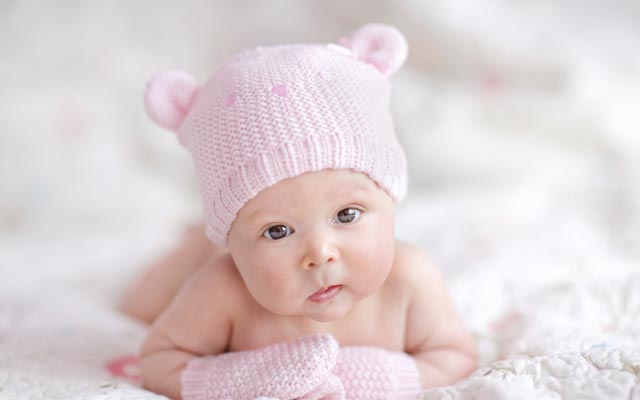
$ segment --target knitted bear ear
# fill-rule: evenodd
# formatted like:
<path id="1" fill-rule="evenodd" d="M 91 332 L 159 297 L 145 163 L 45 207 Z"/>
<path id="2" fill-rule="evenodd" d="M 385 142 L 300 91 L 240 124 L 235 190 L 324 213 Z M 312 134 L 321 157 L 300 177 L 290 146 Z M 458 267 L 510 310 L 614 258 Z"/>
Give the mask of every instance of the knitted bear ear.
<path id="1" fill-rule="evenodd" d="M 176 132 L 187 114 L 198 91 L 199 87 L 193 78 L 185 72 L 175 70 L 173 71 L 166 71 L 155 74 L 147 84 L 144 97 L 146 111 L 150 118 L 160 126 L 169 130 Z"/>
<path id="2" fill-rule="evenodd" d="M 352 50 L 357 56 L 359 60 L 369 63 L 376 67 L 384 76 L 389 76 L 402 66 L 407 57 L 408 51 L 408 46 L 405 38 L 402 33 L 392 26 L 377 23 L 364 25 L 350 35 L 339 40 L 339 44 Z"/>

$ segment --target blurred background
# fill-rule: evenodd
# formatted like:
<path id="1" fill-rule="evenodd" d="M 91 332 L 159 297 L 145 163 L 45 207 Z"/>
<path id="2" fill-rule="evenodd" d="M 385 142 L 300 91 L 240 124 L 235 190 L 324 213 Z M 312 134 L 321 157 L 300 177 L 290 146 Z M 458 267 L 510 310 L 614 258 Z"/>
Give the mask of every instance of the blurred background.
<path id="1" fill-rule="evenodd" d="M 179 146 L 174 135 L 152 124 L 145 115 L 142 99 L 145 83 L 157 70 L 183 69 L 202 82 L 225 57 L 250 46 L 301 42 L 334 42 L 366 22 L 392 23 L 406 35 L 410 48 L 408 62 L 392 79 L 394 112 L 398 135 L 408 155 L 410 170 L 410 192 L 398 209 L 398 236 L 423 246 L 446 273 L 459 306 L 473 325 L 472 306 L 498 304 L 502 283 L 484 278 L 486 270 L 499 269 L 514 291 L 526 272 L 528 288 L 535 282 L 639 267 L 640 257 L 640 2 L 617 0 L 507 0 L 337 1 L 236 0 L 232 1 L 33 1 L 1 0 L 0 5 L 0 271 L 3 295 L 26 296 L 70 289 L 114 302 L 124 284 L 180 237 L 184 224 L 198 220 L 201 212 L 194 173 L 188 153 Z"/>

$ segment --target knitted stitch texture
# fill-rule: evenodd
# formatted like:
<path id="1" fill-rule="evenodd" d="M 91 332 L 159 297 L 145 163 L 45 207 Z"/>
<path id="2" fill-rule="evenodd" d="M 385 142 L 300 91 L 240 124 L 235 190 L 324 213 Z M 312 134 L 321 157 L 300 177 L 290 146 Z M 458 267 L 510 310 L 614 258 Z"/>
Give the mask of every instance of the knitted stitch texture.
<path id="1" fill-rule="evenodd" d="M 227 59 L 204 84 L 200 85 L 184 71 L 169 71 L 157 74 L 148 84 L 145 96 L 147 114 L 158 124 L 177 133 L 179 141 L 191 152 L 195 166 L 206 222 L 206 234 L 212 242 L 226 243 L 228 232 L 240 209 L 262 190 L 284 179 L 323 169 L 351 169 L 365 173 L 397 201 L 405 197 L 407 186 L 406 157 L 396 137 L 389 106 L 390 86 L 387 78 L 403 64 L 407 55 L 407 44 L 401 33 L 391 26 L 369 23 L 335 44 L 301 44 L 261 47 L 242 52 Z"/>
<path id="2" fill-rule="evenodd" d="M 332 372 L 342 380 L 347 400 L 405 400 L 416 399 L 422 391 L 419 379 L 419 373 L 415 362 L 412 357 L 405 353 L 388 351 L 382 348 L 359 346 L 348 346 L 340 349 L 337 363 Z"/>
<path id="3" fill-rule="evenodd" d="M 330 373 L 335 364 L 338 354 L 338 344 L 330 334 L 318 334 L 283 343 L 279 343 L 259 349 L 194 358 L 188 364 L 181 377 L 181 395 L 184 400 L 210 400 L 219 399 L 248 400 L 264 397 L 290 400 L 301 398 L 306 400 L 321 399 L 339 400 L 345 398 L 339 379 Z"/>

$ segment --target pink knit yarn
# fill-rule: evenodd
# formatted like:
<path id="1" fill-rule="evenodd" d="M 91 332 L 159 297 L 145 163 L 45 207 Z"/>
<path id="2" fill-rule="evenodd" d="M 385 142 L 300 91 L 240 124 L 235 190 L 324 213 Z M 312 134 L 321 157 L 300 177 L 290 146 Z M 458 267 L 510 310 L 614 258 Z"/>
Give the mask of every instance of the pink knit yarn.
<path id="1" fill-rule="evenodd" d="M 407 181 L 405 155 L 396 138 L 389 106 L 390 85 L 387 78 L 403 64 L 407 54 L 406 40 L 395 28 L 380 24 L 368 24 L 341 40 L 342 45 L 305 44 L 262 47 L 242 52 L 226 60 L 207 82 L 199 86 L 184 72 L 170 71 L 158 74 L 148 84 L 145 98 L 148 115 L 160 125 L 176 132 L 180 141 L 192 154 L 198 177 L 209 239 L 225 244 L 229 229 L 243 205 L 262 190 L 284 179 L 312 171 L 347 168 L 366 173 L 397 201 L 406 195 Z"/>
<path id="2" fill-rule="evenodd" d="M 395 352 L 376 347 L 360 346 L 348 346 L 340 348 L 336 365 L 332 372 L 339 377 L 344 387 L 346 398 L 350 400 L 383 400 L 387 399 L 402 400 L 414 400 L 418 398 L 421 392 L 420 377 L 416 364 L 411 356 L 403 352 Z"/>
<path id="3" fill-rule="evenodd" d="M 403 352 L 395 352 L 376 347 L 358 346 L 340 347 L 331 334 L 317 334 L 253 350 L 194 358 L 188 364 L 181 377 L 181 393 L 184 400 L 208 400 L 221 399 L 250 400 L 261 396 L 280 399 L 323 400 L 415 400 L 421 393 L 420 378 L 416 363 L 411 356 Z"/>
<path id="4" fill-rule="evenodd" d="M 277 343 L 266 347 L 248 351 L 226 353 L 218 355 L 194 358 L 188 364 L 181 377 L 181 394 L 184 400 L 210 400 L 221 399 L 250 400 L 260 397 L 266 397 L 282 399 L 329 400 L 344 400 L 344 392 L 341 382 L 331 371 L 335 364 L 338 354 L 338 344 L 330 334 L 317 334 L 312 336 L 303 337 L 289 342 Z"/>

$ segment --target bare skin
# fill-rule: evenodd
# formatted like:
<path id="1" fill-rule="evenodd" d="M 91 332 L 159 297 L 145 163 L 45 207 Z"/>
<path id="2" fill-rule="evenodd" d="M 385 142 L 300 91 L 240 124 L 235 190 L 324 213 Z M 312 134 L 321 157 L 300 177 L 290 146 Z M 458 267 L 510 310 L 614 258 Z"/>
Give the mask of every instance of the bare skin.
<path id="1" fill-rule="evenodd" d="M 325 170 L 282 181 L 260 193 L 241 210 L 229 233 L 228 248 L 210 248 L 211 255 L 200 266 L 186 266 L 188 278 L 168 307 L 155 319 L 153 313 L 136 313 L 154 321 L 139 356 L 145 388 L 175 399 L 180 399 L 180 377 L 189 360 L 199 356 L 254 349 L 320 332 L 331 333 L 342 346 L 355 345 L 375 346 L 394 351 L 403 351 L 414 357 L 424 388 L 451 384 L 465 377 L 475 369 L 477 360 L 474 340 L 454 309 L 442 275 L 420 248 L 394 239 L 395 206 L 391 198 L 365 175 L 348 170 Z M 340 291 L 333 299 L 320 303 L 311 300 L 312 293 L 332 285 L 340 285 Z M 123 308 L 134 311 L 137 296 L 150 295 L 148 287 L 125 300 L 133 303 Z"/>
<path id="2" fill-rule="evenodd" d="M 205 225 L 201 223 L 195 223 L 185 228 L 180 243 L 167 254 L 153 262 L 125 291 L 119 305 L 121 311 L 145 323 L 150 324 L 167 308 L 183 284 L 194 272 L 214 259 L 229 252 L 225 247 L 211 243 L 205 235 Z"/>

